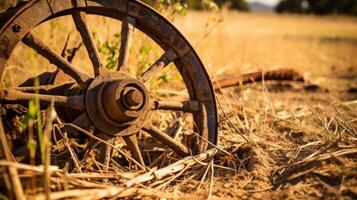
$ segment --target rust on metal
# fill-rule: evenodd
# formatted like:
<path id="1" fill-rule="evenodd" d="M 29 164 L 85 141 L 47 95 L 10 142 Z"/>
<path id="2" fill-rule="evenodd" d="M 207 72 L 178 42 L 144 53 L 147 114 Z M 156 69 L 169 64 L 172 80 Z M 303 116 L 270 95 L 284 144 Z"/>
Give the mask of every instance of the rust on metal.
<path id="1" fill-rule="evenodd" d="M 136 89 L 132 89 L 134 90 L 130 90 L 125 96 L 125 101 L 128 106 L 129 104 L 129 108 L 135 107 L 137 106 L 141 106 L 143 102 L 143 94 Z"/>
<path id="2" fill-rule="evenodd" d="M 151 109 L 158 110 L 170 110 L 181 111 L 191 113 L 198 113 L 200 109 L 199 102 L 197 101 L 154 101 L 153 104 L 153 108 Z"/>
<path id="3" fill-rule="evenodd" d="M 237 85 L 263 81 L 263 80 L 268 81 L 274 80 L 279 81 L 298 81 L 302 82 L 304 81 L 304 77 L 298 72 L 292 69 L 276 69 L 278 70 L 273 70 L 264 72 L 260 71 L 251 73 L 225 76 L 220 78 L 217 78 L 217 80 L 213 81 L 213 87 L 216 91 L 222 88 L 225 88 Z"/>
<path id="4" fill-rule="evenodd" d="M 172 24 L 153 9 L 137 0 L 123 1 L 72 0 L 60 1 L 41 1 L 31 0 L 30 2 L 11 10 L 0 18 L 5 20 L 0 30 L 0 75 L 1 75 L 16 45 L 22 41 L 58 68 L 55 72 L 48 72 L 39 76 L 41 86 L 33 87 L 31 80 L 17 87 L 0 89 L 0 104 L 26 104 L 31 98 L 39 98 L 42 107 L 53 101 L 61 119 L 65 122 L 77 124 L 84 127 L 94 126 L 97 133 L 105 140 L 118 136 L 123 137 L 131 154 L 141 165 L 145 165 L 136 134 L 141 131 L 145 131 L 179 155 L 186 156 L 206 149 L 208 145 L 203 142 L 187 146 L 153 125 L 150 117 L 151 113 L 163 111 L 190 113 L 194 119 L 192 126 L 203 138 L 213 143 L 217 143 L 217 122 L 218 118 L 214 92 L 210 79 L 202 62 L 190 44 Z M 80 70 L 71 63 L 74 54 L 66 58 L 65 53 L 58 54 L 38 36 L 31 31 L 40 24 L 62 16 L 71 16 L 88 54 L 92 66 L 94 77 Z M 86 15 L 88 13 L 99 16 L 114 18 L 122 22 L 121 39 L 120 46 L 118 46 L 118 70 L 114 72 L 104 70 L 101 59 L 92 35 L 92 31 L 88 25 Z M 174 64 L 180 73 L 190 97 L 188 101 L 161 101 L 152 97 L 147 82 L 162 70 L 166 66 Z M 131 77 L 128 72 L 128 61 L 131 47 L 133 42 L 132 38 L 134 30 L 138 29 L 158 44 L 166 52 L 152 64 L 150 68 L 138 77 Z M 105 165 L 109 163 L 108 154 L 111 149 L 106 149 Z"/>
<path id="5" fill-rule="evenodd" d="M 89 87 L 86 93 L 86 104 L 88 115 L 92 122 L 98 129 L 107 134 L 124 136 L 136 133 L 142 127 L 148 113 L 149 103 L 149 96 L 146 87 L 139 81 L 121 72 L 113 72 L 111 73 L 104 73 L 95 78 Z M 140 103 L 134 106 L 129 104 L 134 102 L 127 101 L 131 95 L 130 94 L 133 90 L 138 94 Z"/>

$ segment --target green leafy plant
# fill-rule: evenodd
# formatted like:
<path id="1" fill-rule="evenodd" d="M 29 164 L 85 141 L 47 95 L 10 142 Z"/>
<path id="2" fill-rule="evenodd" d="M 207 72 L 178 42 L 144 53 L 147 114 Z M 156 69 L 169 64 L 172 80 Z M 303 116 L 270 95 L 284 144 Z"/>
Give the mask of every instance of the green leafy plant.
<path id="1" fill-rule="evenodd" d="M 34 97 L 36 98 L 30 100 L 28 104 L 28 109 L 26 114 L 21 119 L 23 131 L 25 131 L 30 128 L 32 128 L 32 122 L 35 121 L 37 122 L 37 126 L 36 131 L 37 129 L 37 135 L 39 143 L 42 163 L 44 163 L 45 155 L 45 145 L 43 139 L 43 130 L 42 117 L 41 112 L 40 101 L 38 97 Z M 33 137 L 30 137 L 27 147 L 30 152 L 30 154 L 34 156 L 34 155 L 36 151 L 37 144 Z M 34 81 L 34 85 L 37 89 L 39 86 L 39 79 L 35 77 Z M 36 90 L 36 94 L 38 94 L 38 90 Z M 28 130 L 31 131 L 33 130 Z"/>
<path id="2" fill-rule="evenodd" d="M 135 48 L 136 52 L 130 52 L 130 56 L 131 58 L 135 57 L 133 62 L 129 62 L 128 73 L 136 77 L 145 72 L 162 53 L 157 45 L 153 45 L 151 41 L 147 39 L 145 35 L 139 34 L 135 36 L 135 44 L 139 44 L 139 47 Z M 97 43 L 99 53 L 103 59 L 105 67 L 110 70 L 115 70 L 118 64 L 118 60 L 121 37 L 121 32 L 114 33 L 112 37 L 104 42 L 100 41 L 98 35 L 94 31 L 93 36 Z M 174 20 L 177 15 L 185 15 L 188 8 L 186 1 L 170 0 L 148 0 L 144 2 L 152 6 L 160 12 L 162 12 L 169 20 Z M 151 88 L 155 88 L 160 87 L 161 84 L 170 82 L 172 80 L 181 80 L 180 76 L 177 70 L 171 70 L 176 67 L 172 64 L 171 64 L 165 68 L 169 68 L 169 70 L 165 70 L 156 75 L 154 79 L 149 82 Z M 128 51 L 134 50 L 133 48 Z"/>
<path id="3" fill-rule="evenodd" d="M 110 70 L 114 69 L 117 67 L 118 63 L 117 56 L 118 58 L 118 51 L 120 44 L 121 35 L 120 33 L 116 33 L 113 35 L 113 39 L 109 41 L 105 41 L 104 43 L 100 43 L 97 39 L 97 43 L 99 43 L 98 48 L 99 53 L 105 58 L 105 67 Z M 95 38 L 99 38 L 97 36 L 97 33 L 93 33 L 93 37 Z"/>

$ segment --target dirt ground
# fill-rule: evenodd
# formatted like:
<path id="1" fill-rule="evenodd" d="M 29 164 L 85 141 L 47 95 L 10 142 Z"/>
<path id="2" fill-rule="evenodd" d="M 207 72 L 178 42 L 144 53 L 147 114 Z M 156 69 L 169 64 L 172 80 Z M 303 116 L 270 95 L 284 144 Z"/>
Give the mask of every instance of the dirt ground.
<path id="1" fill-rule="evenodd" d="M 216 171 L 212 193 L 216 198 L 293 199 L 353 199 L 357 197 L 356 162 L 355 155 L 337 157 L 333 156 L 329 159 L 295 166 L 293 164 L 307 159 L 320 151 L 328 154 L 345 149 L 356 149 L 357 107 L 356 103 L 357 61 L 355 57 L 357 36 L 355 18 L 257 14 L 223 12 L 214 14 L 190 13 L 176 22 L 195 44 L 210 72 L 215 75 L 281 68 L 293 68 L 302 73 L 308 81 L 304 84 L 288 83 L 258 83 L 225 90 L 217 96 L 223 107 L 220 116 L 220 146 L 232 146 L 247 145 L 238 132 L 248 136 L 252 141 L 244 152 L 238 152 L 237 156 L 242 159 L 234 167 L 237 171 L 230 173 L 220 173 L 219 167 Z M 202 24 L 190 29 L 193 18 L 207 21 L 206 25 Z M 341 119 L 351 125 L 350 133 L 343 131 Z M 203 189 L 195 191 L 204 197 L 209 187 L 208 183 Z M 209 32 L 209 36 L 204 36 L 203 32 Z M 232 119 L 227 121 L 227 116 Z"/>

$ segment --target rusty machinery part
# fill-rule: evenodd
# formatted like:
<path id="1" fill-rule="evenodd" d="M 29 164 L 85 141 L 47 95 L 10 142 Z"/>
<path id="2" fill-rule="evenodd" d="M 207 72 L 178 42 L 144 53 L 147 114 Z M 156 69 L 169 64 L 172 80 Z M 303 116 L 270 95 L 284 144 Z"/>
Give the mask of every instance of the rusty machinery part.
<path id="1" fill-rule="evenodd" d="M 231 75 L 220 77 L 213 81 L 213 88 L 216 90 L 233 86 L 241 84 L 246 84 L 255 82 L 266 81 L 293 81 L 304 82 L 305 80 L 303 76 L 298 72 L 292 69 L 275 69 L 277 70 L 273 70 L 264 72 L 261 72 L 263 71 L 244 74 Z"/>
<path id="2" fill-rule="evenodd" d="M 148 114 L 149 102 L 149 94 L 144 84 L 133 78 L 121 72 L 114 72 L 112 73 L 105 73 L 98 76 L 91 84 L 87 90 L 86 95 L 86 109 L 89 117 L 93 123 L 97 128 L 105 133 L 112 135 L 126 136 L 138 132 L 143 126 Z"/>
<path id="3" fill-rule="evenodd" d="M 64 115 L 64 119 L 75 124 L 82 122 L 93 125 L 100 134 L 104 133 L 111 136 L 123 136 L 132 155 L 140 164 L 144 164 L 135 133 L 142 131 L 146 132 L 181 156 L 190 155 L 211 146 L 205 140 L 216 145 L 217 139 L 217 114 L 214 90 L 209 77 L 200 59 L 190 44 L 171 23 L 151 8 L 138 0 L 67 0 L 45 1 L 30 0 L 0 15 L 0 75 L 2 76 L 6 65 L 16 45 L 21 42 L 33 49 L 57 68 L 56 72 L 48 73 L 46 78 L 40 82 L 39 90 L 41 94 L 34 94 L 34 89 L 29 82 L 14 88 L 0 88 L 0 104 L 14 103 L 18 104 L 25 103 L 36 95 L 40 99 L 41 105 L 49 105 L 53 100 L 59 114 Z M 93 67 L 94 78 L 80 70 L 73 64 L 57 53 L 32 31 L 38 25 L 63 16 L 71 16 L 80 35 Z M 107 72 L 103 65 L 86 18 L 87 14 L 107 17 L 121 21 L 121 44 L 118 48 L 119 54 L 117 72 Z M 189 95 L 189 99 L 185 101 L 162 101 L 149 98 L 150 90 L 145 83 L 162 69 L 170 63 L 174 63 L 182 78 Z M 131 43 L 134 29 L 138 29 L 158 44 L 164 51 L 163 55 L 154 62 L 149 69 L 138 77 L 132 77 L 127 74 L 127 65 Z M 156 127 L 150 121 L 150 114 L 156 110 L 177 111 L 192 114 L 193 118 L 193 131 L 199 133 L 200 137 L 195 137 L 186 144 L 174 139 L 168 134 Z"/>

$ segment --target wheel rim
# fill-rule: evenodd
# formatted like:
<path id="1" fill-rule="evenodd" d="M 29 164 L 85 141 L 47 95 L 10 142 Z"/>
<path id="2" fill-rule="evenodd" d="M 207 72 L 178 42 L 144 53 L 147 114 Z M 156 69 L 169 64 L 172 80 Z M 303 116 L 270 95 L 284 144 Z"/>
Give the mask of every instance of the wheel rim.
<path id="1" fill-rule="evenodd" d="M 214 145 L 217 141 L 217 114 L 214 94 L 209 77 L 202 63 L 194 50 L 183 36 L 169 22 L 156 12 L 141 2 L 135 1 L 78 1 L 74 4 L 72 0 L 62 0 L 48 4 L 44 1 L 30 2 L 31 5 L 22 10 L 9 20 L 0 32 L 0 72 L 2 76 L 7 61 L 16 45 L 23 38 L 22 42 L 35 49 L 44 49 L 44 44 L 39 43 L 35 35 L 31 35 L 30 31 L 36 26 L 51 19 L 66 15 L 72 15 L 88 52 L 94 68 L 94 73 L 97 77 L 105 74 L 102 70 L 99 56 L 94 47 L 90 37 L 86 37 L 84 33 L 89 31 L 85 23 L 85 14 L 94 14 L 108 17 L 123 21 L 122 34 L 124 39 L 121 43 L 119 58 L 118 75 L 125 71 L 130 45 L 130 35 L 134 26 L 154 40 L 165 52 L 139 79 L 135 87 L 147 81 L 150 77 L 169 63 L 174 62 L 184 81 L 191 100 L 186 102 L 177 102 L 173 103 L 155 101 L 152 106 L 156 109 L 169 110 L 179 110 L 192 113 L 196 124 L 195 131 Z M 86 109 L 90 119 L 95 126 L 107 134 L 124 136 L 127 144 L 131 143 L 134 153 L 136 147 L 134 135 L 140 128 L 162 141 L 180 155 L 188 155 L 188 148 L 178 143 L 150 124 L 137 126 L 128 131 L 123 128 L 107 130 L 97 123 L 97 119 L 93 108 L 89 108 L 88 104 L 98 104 L 92 97 L 98 95 L 98 91 L 88 92 L 96 82 L 97 78 L 92 82 L 92 78 L 75 70 L 75 67 L 57 57 L 55 65 L 62 66 L 62 70 L 76 80 L 79 85 L 87 91 L 87 97 L 77 95 L 70 100 L 58 98 L 58 105 L 71 103 L 69 107 L 81 110 Z M 146 107 L 140 117 L 134 119 L 142 122 L 146 115 Z M 209 146 L 206 142 L 201 141 L 201 150 Z M 79 104 L 84 97 L 88 107 Z M 22 95 L 19 93 L 12 93 L 13 96 Z M 48 50 L 44 51 L 41 55 L 48 54 Z M 121 79 L 117 77 L 106 81 Z M 55 55 L 46 55 L 53 59 Z M 138 155 L 132 155 L 139 161 Z M 144 100 L 148 97 L 143 95 Z"/>

